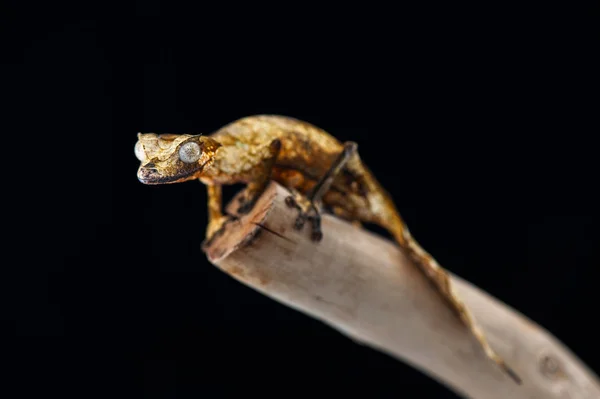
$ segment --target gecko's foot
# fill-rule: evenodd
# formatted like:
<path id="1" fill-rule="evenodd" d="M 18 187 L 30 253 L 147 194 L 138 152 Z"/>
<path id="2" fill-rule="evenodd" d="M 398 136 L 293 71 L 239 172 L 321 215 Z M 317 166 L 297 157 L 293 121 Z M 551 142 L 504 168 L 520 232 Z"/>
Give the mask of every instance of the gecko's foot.
<path id="1" fill-rule="evenodd" d="M 247 214 L 252 208 L 254 204 L 253 203 L 249 201 L 246 201 L 241 203 L 236 212 L 239 214 Z"/>
<path id="2" fill-rule="evenodd" d="M 298 193 L 294 193 L 285 199 L 286 204 L 290 207 L 298 209 L 298 215 L 294 224 L 294 228 L 300 231 L 308 220 L 311 224 L 311 239 L 314 241 L 320 241 L 323 236 L 321 228 L 321 218 L 319 210 L 315 204 L 305 197 Z"/>
<path id="3" fill-rule="evenodd" d="M 231 222 L 238 221 L 239 217 L 232 215 L 224 215 L 218 219 L 211 221 L 208 226 L 206 230 L 205 240 L 203 241 L 202 246 L 203 247 L 209 246 L 212 241 L 224 233 L 226 225 Z"/>

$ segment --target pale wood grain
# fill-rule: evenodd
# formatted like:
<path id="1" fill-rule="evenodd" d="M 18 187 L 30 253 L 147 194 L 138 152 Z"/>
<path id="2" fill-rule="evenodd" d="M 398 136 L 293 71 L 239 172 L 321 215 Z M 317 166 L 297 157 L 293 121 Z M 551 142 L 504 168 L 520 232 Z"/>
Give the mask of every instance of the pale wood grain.
<path id="1" fill-rule="evenodd" d="M 331 216 L 325 216 L 323 222 L 324 239 L 318 243 L 310 242 L 308 230 L 296 231 L 292 227 L 296 212 L 283 204 L 288 191 L 273 182 L 251 213 L 228 225 L 224 233 L 203 249 L 209 260 L 220 269 L 257 291 L 325 323 L 360 343 L 384 352 L 420 370 L 464 397 L 475 398 L 600 398 L 600 384 L 597 376 L 560 342 L 536 323 L 455 275 L 451 276 L 459 292 L 488 336 L 490 343 L 523 380 L 523 385 L 517 385 L 485 356 L 474 339 L 411 262 L 393 242 Z"/>

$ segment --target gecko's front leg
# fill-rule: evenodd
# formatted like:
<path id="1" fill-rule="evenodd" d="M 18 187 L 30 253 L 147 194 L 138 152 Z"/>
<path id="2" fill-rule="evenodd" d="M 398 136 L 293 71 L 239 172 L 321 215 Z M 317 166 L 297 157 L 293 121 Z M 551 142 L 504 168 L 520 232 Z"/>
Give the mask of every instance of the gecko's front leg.
<path id="1" fill-rule="evenodd" d="M 319 242 L 322 238 L 320 208 L 322 198 L 331 186 L 334 180 L 350 159 L 357 151 L 357 144 L 353 142 L 346 142 L 342 151 L 326 173 L 305 196 L 293 190 L 291 195 L 286 198 L 286 204 L 291 207 L 298 209 L 299 214 L 295 222 L 294 227 L 299 230 L 303 227 L 306 221 L 310 221 L 312 226 L 311 239 Z"/>
<path id="2" fill-rule="evenodd" d="M 222 229 L 226 222 L 232 218 L 229 217 L 222 214 L 222 190 L 221 185 L 213 184 L 207 184 L 208 204 L 208 222 L 206 230 L 206 235 L 205 239 L 208 244 Z"/>
<path id="3" fill-rule="evenodd" d="M 272 174 L 272 170 L 281 149 L 281 142 L 279 139 L 275 139 L 269 144 L 267 157 L 263 159 L 254 172 L 252 181 L 247 185 L 245 193 L 239 200 L 239 207 L 236 212 L 239 214 L 244 214 L 249 212 L 253 207 L 260 196 L 264 191 L 269 183 Z"/>

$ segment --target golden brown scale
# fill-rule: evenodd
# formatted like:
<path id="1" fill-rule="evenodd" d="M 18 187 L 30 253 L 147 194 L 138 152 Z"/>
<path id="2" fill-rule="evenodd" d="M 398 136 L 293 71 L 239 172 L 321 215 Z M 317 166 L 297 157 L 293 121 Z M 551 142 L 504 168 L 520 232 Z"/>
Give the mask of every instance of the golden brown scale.
<path id="1" fill-rule="evenodd" d="M 399 244 L 415 262 L 479 342 L 487 356 L 495 362 L 516 382 L 520 384 L 520 379 L 493 350 L 466 307 L 453 290 L 448 274 L 413 238 L 398 212 L 391 198 L 360 159 L 355 142 L 342 143 L 323 130 L 311 124 L 293 118 L 273 115 L 257 115 L 243 118 L 226 125 L 209 136 L 195 135 L 174 135 L 138 134 L 135 152 L 141 163 L 138 173 L 139 180 L 146 184 L 165 184 L 197 179 L 208 186 L 209 221 L 206 233 L 207 242 L 214 237 L 228 219 L 221 211 L 221 184 L 247 183 L 247 190 L 239 205 L 239 213 L 248 212 L 271 179 L 290 189 L 291 194 L 287 201 L 288 205 L 299 209 L 295 227 L 302 228 L 307 221 L 312 225 L 312 239 L 321 239 L 320 221 L 321 205 L 327 206 L 335 214 L 349 221 L 375 223 L 388 230 Z"/>

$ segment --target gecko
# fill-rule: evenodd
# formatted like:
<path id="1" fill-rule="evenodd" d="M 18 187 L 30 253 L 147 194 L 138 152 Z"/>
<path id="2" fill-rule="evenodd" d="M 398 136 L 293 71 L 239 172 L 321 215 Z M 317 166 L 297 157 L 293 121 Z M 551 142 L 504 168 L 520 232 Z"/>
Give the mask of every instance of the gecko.
<path id="1" fill-rule="evenodd" d="M 321 214 L 326 211 L 351 222 L 376 224 L 390 232 L 396 242 L 415 263 L 478 342 L 487 357 L 496 364 L 517 384 L 522 384 L 521 379 L 492 348 L 467 307 L 454 290 L 449 274 L 412 236 L 389 193 L 385 190 L 359 156 L 357 143 L 352 141 L 342 142 L 324 130 L 308 122 L 282 115 L 251 115 L 228 123 L 210 134 L 175 134 L 139 133 L 134 152 L 140 163 L 137 173 L 138 180 L 146 185 L 169 184 L 197 180 L 206 185 L 208 197 L 208 221 L 204 242 L 209 242 L 221 232 L 224 226 L 233 217 L 222 212 L 222 186 L 239 183 L 246 184 L 246 189 L 236 205 L 238 214 L 248 214 L 271 180 L 279 183 L 289 190 L 290 194 L 284 201 L 298 212 L 293 227 L 299 230 L 309 223 L 311 240 L 318 242 L 322 239 Z"/>

